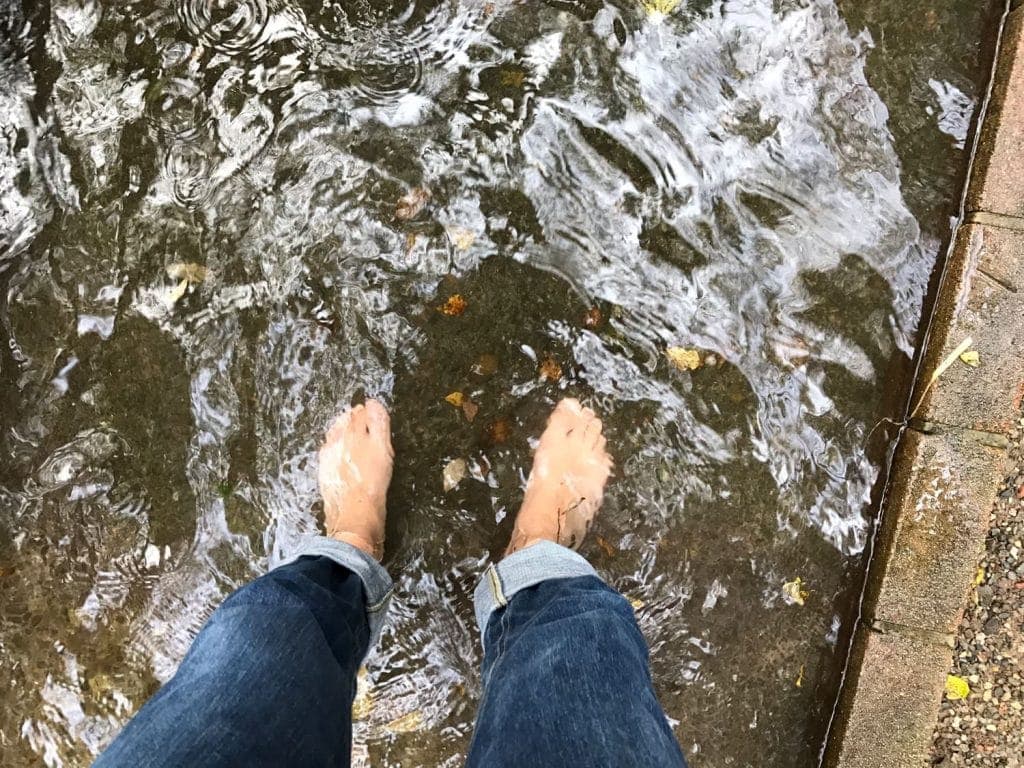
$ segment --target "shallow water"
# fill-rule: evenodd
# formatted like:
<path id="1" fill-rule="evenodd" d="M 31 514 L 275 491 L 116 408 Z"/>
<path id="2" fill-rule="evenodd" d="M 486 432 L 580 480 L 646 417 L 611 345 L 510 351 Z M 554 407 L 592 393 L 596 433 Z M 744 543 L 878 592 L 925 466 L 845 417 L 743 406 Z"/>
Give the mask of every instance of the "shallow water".
<path id="1" fill-rule="evenodd" d="M 387 630 L 362 679 L 355 728 L 357 765 L 459 765 L 471 735 L 480 655 L 470 600 L 477 575 L 506 542 L 536 437 L 553 402 L 571 393 L 603 413 L 619 468 L 586 555 L 633 602 L 651 649 L 656 686 L 693 766 L 814 766 L 835 693 L 871 519 L 871 502 L 901 408 L 930 273 L 949 231 L 965 166 L 964 144 L 988 68 L 997 2 L 768 0 L 687 3 L 664 14 L 631 2 L 314 2 L 250 0 L 59 1 L 6 8 L 0 48 L 0 333 L 0 442 L 0 764 L 85 765 L 172 670 L 194 634 L 224 595 L 274 564 L 290 540 L 316 526 L 315 449 L 330 416 L 355 397 L 379 395 L 393 407 L 397 455 L 386 561 L 399 586 Z M 702 367 L 684 373 L 667 361 L 667 347 L 699 349 Z M 446 493 L 441 471 L 451 459 L 466 459 L 468 476 Z M 800 576 L 809 593 L 803 607 L 786 601 L 782 586 Z M 480 407 L 473 419 L 444 399 L 456 390 Z M 420 187 L 431 195 L 418 213 L 399 201 Z"/>

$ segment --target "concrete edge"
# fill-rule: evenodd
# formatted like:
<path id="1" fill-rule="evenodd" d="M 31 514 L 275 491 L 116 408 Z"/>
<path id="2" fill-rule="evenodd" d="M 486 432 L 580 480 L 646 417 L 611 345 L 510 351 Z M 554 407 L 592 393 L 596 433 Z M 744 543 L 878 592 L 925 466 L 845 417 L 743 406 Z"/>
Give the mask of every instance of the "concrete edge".
<path id="1" fill-rule="evenodd" d="M 826 768 L 925 768 L 952 657 L 954 640 L 984 547 L 989 517 L 1006 467 L 1007 423 L 1001 414 L 1020 411 L 1024 393 L 1024 285 L 1024 182 L 1006 171 L 1024 168 L 1024 2 L 1012 0 L 993 72 L 992 96 L 982 123 L 965 198 L 964 219 L 957 230 L 936 299 L 935 310 L 911 402 L 920 406 L 899 441 L 881 506 L 874 553 L 869 565 L 861 617 L 854 631 L 847 671 L 822 759 Z M 939 363 L 969 335 L 977 340 L 983 366 L 972 375 L 966 366 L 927 388 L 926 383 Z"/>

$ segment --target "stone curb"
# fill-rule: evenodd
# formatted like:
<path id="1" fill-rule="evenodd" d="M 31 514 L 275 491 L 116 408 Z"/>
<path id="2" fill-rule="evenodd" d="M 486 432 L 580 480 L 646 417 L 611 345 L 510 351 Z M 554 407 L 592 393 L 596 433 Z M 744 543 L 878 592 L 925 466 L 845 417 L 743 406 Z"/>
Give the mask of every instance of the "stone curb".
<path id="1" fill-rule="evenodd" d="M 929 335 L 912 396 L 912 417 L 898 444 L 881 508 L 880 525 L 868 574 L 860 623 L 855 629 L 847 673 L 824 755 L 827 768 L 925 768 L 951 658 L 954 638 L 982 555 L 989 519 L 1001 478 L 1007 473 L 1006 439 L 1024 401 L 1024 171 L 1024 6 L 1017 2 L 1007 20 L 994 77 L 992 97 L 979 135 L 978 150 L 968 187 L 965 222 L 958 228 L 936 301 Z M 970 336 L 981 360 L 978 369 L 957 361 L 929 386 L 934 371 Z"/>

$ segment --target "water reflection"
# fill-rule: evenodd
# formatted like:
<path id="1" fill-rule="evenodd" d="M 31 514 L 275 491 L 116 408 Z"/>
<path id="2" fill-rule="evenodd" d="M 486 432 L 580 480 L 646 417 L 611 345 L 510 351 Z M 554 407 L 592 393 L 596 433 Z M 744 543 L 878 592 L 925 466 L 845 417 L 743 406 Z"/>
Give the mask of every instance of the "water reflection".
<path id="1" fill-rule="evenodd" d="M 912 348 L 924 287 L 944 231 L 920 230 L 921 208 L 938 220 L 955 197 L 955 174 L 924 195 L 904 195 L 901 165 L 957 161 L 981 71 L 959 69 L 979 47 L 985 4 L 943 3 L 958 32 L 927 49 L 930 128 L 898 156 L 889 117 L 926 111 L 905 97 L 883 102 L 870 83 L 871 33 L 850 28 L 831 0 L 733 0 L 679 7 L 666 16 L 628 3 L 372 2 L 317 4 L 258 0 L 120 4 L 55 0 L 48 9 L 11 7 L 0 51 L 0 99 L 8 116 L 0 155 L 3 303 L 3 467 L 0 471 L 0 682 L 10 694 L 0 725 L 3 764 L 83 765 L 175 667 L 194 633 L 225 594 L 274 563 L 291 540 L 316 526 L 315 446 L 330 415 L 356 395 L 376 394 L 393 405 L 399 458 L 390 505 L 388 562 L 400 588 L 389 628 L 360 685 L 356 758 L 366 764 L 459 765 L 479 693 L 477 643 L 469 600 L 476 577 L 507 537 L 535 435 L 552 401 L 570 392 L 605 412 L 620 470 L 587 555 L 632 600 L 650 645 L 657 684 L 694 765 L 812 765 L 834 684 L 833 669 L 886 435 L 867 436 L 899 399 L 892 388 Z M 668 346 L 698 350 L 702 367 L 680 372 L 664 356 Z M 781 585 L 799 575 L 812 590 L 804 608 L 786 604 Z M 446 492 L 441 471 L 452 458 L 466 458 L 470 477 Z M 913 23 L 893 4 L 876 0 L 880 16 L 912 35 Z M 397 208 L 413 189 L 430 190 L 421 211 Z M 444 400 L 455 390 L 479 407 L 471 418 Z M 467 301 L 464 314 L 438 311 L 455 294 Z M 537 373 L 551 359 L 561 376 Z"/>

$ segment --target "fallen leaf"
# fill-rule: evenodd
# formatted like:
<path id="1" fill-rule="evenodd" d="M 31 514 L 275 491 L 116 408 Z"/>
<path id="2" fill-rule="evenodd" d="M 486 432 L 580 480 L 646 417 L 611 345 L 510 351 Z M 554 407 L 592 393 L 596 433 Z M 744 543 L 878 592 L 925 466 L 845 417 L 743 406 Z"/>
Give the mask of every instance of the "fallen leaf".
<path id="1" fill-rule="evenodd" d="M 495 2 L 488 2 L 484 4 L 483 10 L 486 16 L 490 16 L 494 14 L 496 7 Z"/>
<path id="2" fill-rule="evenodd" d="M 458 391 L 454 391 L 445 396 L 445 401 L 457 408 L 462 408 L 466 398 L 462 392 Z"/>
<path id="3" fill-rule="evenodd" d="M 673 366 L 682 371 L 691 371 L 700 368 L 702 364 L 700 353 L 696 350 L 679 347 L 669 347 L 666 351 L 666 356 Z"/>
<path id="4" fill-rule="evenodd" d="M 553 356 L 548 355 L 542 361 L 539 366 L 539 373 L 540 377 L 552 382 L 558 382 L 562 377 L 562 368 Z"/>
<path id="5" fill-rule="evenodd" d="M 941 362 L 933 372 L 917 401 L 915 405 L 911 410 L 909 415 L 911 419 L 919 409 L 930 389 L 941 375 L 963 354 L 968 351 L 973 344 L 973 338 L 967 337 Z"/>
<path id="6" fill-rule="evenodd" d="M 965 364 L 973 368 L 976 368 L 980 366 L 980 354 L 975 350 L 969 350 L 960 354 L 959 359 Z"/>
<path id="7" fill-rule="evenodd" d="M 469 229 L 461 227 L 453 227 L 448 230 L 448 234 L 455 248 L 460 251 L 466 251 L 471 247 L 476 237 L 476 233 Z"/>
<path id="8" fill-rule="evenodd" d="M 643 0 L 643 6 L 649 14 L 653 14 L 668 15 L 679 6 L 681 0 Z"/>
<path id="9" fill-rule="evenodd" d="M 418 235 L 414 232 L 408 232 L 405 237 L 405 252 L 407 256 L 414 250 Z"/>
<path id="10" fill-rule="evenodd" d="M 410 733 L 418 730 L 423 726 L 424 720 L 421 711 L 415 710 L 391 721 L 384 728 L 392 733 Z"/>
<path id="11" fill-rule="evenodd" d="M 614 557 L 617 552 L 616 548 L 601 535 L 598 533 L 595 537 L 595 541 L 605 554 L 607 557 Z"/>
<path id="12" fill-rule="evenodd" d="M 353 701 L 351 713 L 352 720 L 358 720 L 365 719 L 372 711 L 374 707 L 374 701 L 372 687 L 366 667 L 361 667 L 357 675 L 356 688 L 356 694 Z"/>
<path id="13" fill-rule="evenodd" d="M 603 319 L 601 311 L 598 307 L 592 307 L 585 312 L 583 318 L 583 325 L 588 329 L 596 329 L 601 323 Z"/>
<path id="14" fill-rule="evenodd" d="M 440 309 L 442 313 L 448 316 L 457 316 L 462 314 L 466 309 L 468 305 L 465 299 L 459 294 L 454 294 L 446 300 Z"/>
<path id="15" fill-rule="evenodd" d="M 788 604 L 795 604 L 803 606 L 809 594 L 803 587 L 802 578 L 798 577 L 795 580 L 785 583 L 782 588 L 783 596 Z"/>
<path id="16" fill-rule="evenodd" d="M 967 680 L 961 677 L 949 674 L 946 679 L 945 690 L 947 699 L 952 701 L 966 699 L 970 693 L 970 687 Z"/>
<path id="17" fill-rule="evenodd" d="M 638 611 L 642 609 L 646 605 L 644 601 L 638 598 L 630 598 L 630 603 L 634 611 Z"/>
<path id="18" fill-rule="evenodd" d="M 472 423 L 474 420 L 479 410 L 479 406 L 475 403 L 468 399 L 466 399 L 462 405 L 463 412 L 468 422 Z"/>
<path id="19" fill-rule="evenodd" d="M 174 280 L 183 280 L 193 284 L 203 282 L 206 278 L 208 271 L 206 266 L 196 263 L 174 263 L 166 266 L 166 272 L 169 277 Z"/>
<path id="20" fill-rule="evenodd" d="M 189 284 L 188 280 L 180 280 L 182 281 L 168 292 L 168 299 L 170 304 L 174 305 L 183 297 L 187 291 Z"/>
<path id="21" fill-rule="evenodd" d="M 462 458 L 457 458 L 448 462 L 443 469 L 442 478 L 444 491 L 447 492 L 457 487 L 467 474 L 467 462 Z"/>
<path id="22" fill-rule="evenodd" d="M 979 567 L 976 574 L 974 581 L 974 586 L 980 586 L 984 582 L 986 574 L 984 567 Z"/>
<path id="23" fill-rule="evenodd" d="M 420 213 L 431 198 L 431 193 L 426 188 L 420 187 L 415 187 L 398 200 L 395 215 L 398 220 L 408 220 L 414 218 Z"/>
<path id="24" fill-rule="evenodd" d="M 510 69 L 501 70 L 500 81 L 502 86 L 513 88 L 520 88 L 524 85 L 525 75 L 524 70 Z"/>
<path id="25" fill-rule="evenodd" d="M 511 428 L 507 419 L 501 418 L 491 423 L 488 427 L 487 432 L 491 442 L 498 444 L 502 444 L 508 441 L 511 433 Z"/>
<path id="26" fill-rule="evenodd" d="M 472 367 L 472 372 L 477 375 L 482 376 L 489 376 L 493 374 L 498 370 L 499 365 L 499 361 L 496 355 L 484 353 Z"/>
<path id="27" fill-rule="evenodd" d="M 797 676 L 795 680 L 795 686 L 799 688 L 802 687 L 804 676 L 805 670 L 805 666 L 801 665 Z"/>

